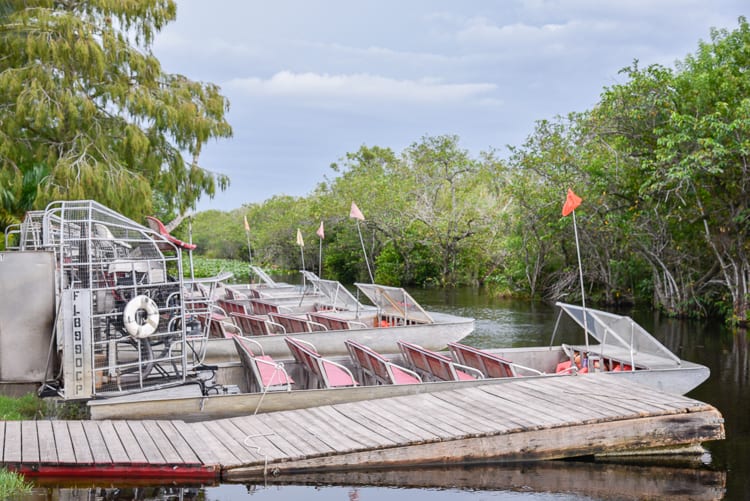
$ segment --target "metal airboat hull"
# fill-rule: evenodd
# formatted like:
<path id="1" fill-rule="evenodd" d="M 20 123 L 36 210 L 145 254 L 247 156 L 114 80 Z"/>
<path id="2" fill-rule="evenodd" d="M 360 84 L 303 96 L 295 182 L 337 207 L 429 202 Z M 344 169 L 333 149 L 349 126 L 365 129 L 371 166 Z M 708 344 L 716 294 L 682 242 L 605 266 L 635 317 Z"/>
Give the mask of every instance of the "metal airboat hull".
<path id="1" fill-rule="evenodd" d="M 367 386 L 314 390 L 299 390 L 207 396 L 172 396 L 154 393 L 149 396 L 141 396 L 139 401 L 120 399 L 90 404 L 94 419 L 118 418 L 169 418 L 178 416 L 182 419 L 199 420 L 292 409 L 389 397 L 441 391 L 464 387 L 499 384 L 522 384 L 530 378 L 558 378 L 591 377 L 620 378 L 636 384 L 653 387 L 668 393 L 685 394 L 709 378 L 710 370 L 703 365 L 681 360 L 630 318 L 574 305 L 558 303 L 561 318 L 564 313 L 584 329 L 586 344 L 486 350 L 508 361 L 518 368 L 517 377 L 508 377 L 451 382 L 429 382 L 417 384 Z M 225 384 L 243 380 L 244 370 L 237 361 L 225 365 L 226 373 L 217 375 L 216 383 Z M 304 381 L 306 377 L 301 367 L 285 358 L 285 368 L 296 381 Z M 586 395 L 571 394 L 571 405 L 585 405 Z M 581 360 L 579 368 L 559 374 L 560 365 L 579 363 L 578 356 Z M 401 355 L 390 355 L 391 362 L 402 366 L 407 365 Z M 339 357 L 336 361 L 356 369 L 347 357 Z M 613 395 L 613 398 L 627 398 L 627 395 Z M 396 350 L 382 350 L 383 353 L 394 353 Z M 336 352 L 335 346 L 325 348 Z M 345 331 L 351 337 L 355 331 Z M 364 345 L 368 340 L 358 339 Z M 327 336 L 329 332 L 315 335 Z"/>
<path id="2" fill-rule="evenodd" d="M 462 388 L 501 384 L 521 384 L 530 378 L 612 377 L 675 394 L 685 394 L 709 378 L 710 370 L 703 365 L 682 361 L 680 367 L 644 369 L 630 371 L 561 375 L 554 372 L 555 365 L 568 356 L 562 346 L 549 347 L 515 348 L 488 351 L 528 367 L 537 367 L 550 371 L 542 375 L 525 375 L 521 377 L 482 379 L 470 381 L 441 381 L 416 384 L 362 386 L 342 388 L 297 390 L 281 390 L 258 393 L 225 394 L 202 396 L 198 386 L 154 392 L 89 402 L 92 419 L 182 419 L 186 421 L 197 421 L 304 408 L 401 396 L 438 392 Z M 217 380 L 224 383 L 241 383 L 245 374 L 239 362 L 222 363 Z M 282 360 L 285 367 L 296 381 L 304 380 L 303 370 L 290 360 Z M 572 395 L 571 405 L 585 405 L 585 395 Z M 351 367 L 351 363 L 345 356 L 330 359 Z M 402 366 L 404 364 L 399 354 L 387 357 Z"/>
<path id="3" fill-rule="evenodd" d="M 326 356 L 338 356 L 347 354 L 344 342 L 348 339 L 353 339 L 381 353 L 398 353 L 397 340 L 407 340 L 433 350 L 444 350 L 448 343 L 461 340 L 473 331 L 475 322 L 473 318 L 461 317 L 442 313 L 430 312 L 435 323 L 413 325 L 326 331 L 303 333 L 293 333 L 292 336 L 312 343 L 318 352 Z M 233 341 L 226 338 L 210 338 L 207 343 L 205 362 L 211 364 L 239 360 Z M 246 336 L 262 345 L 264 354 L 277 358 L 288 358 L 292 356 L 282 335 Z"/>

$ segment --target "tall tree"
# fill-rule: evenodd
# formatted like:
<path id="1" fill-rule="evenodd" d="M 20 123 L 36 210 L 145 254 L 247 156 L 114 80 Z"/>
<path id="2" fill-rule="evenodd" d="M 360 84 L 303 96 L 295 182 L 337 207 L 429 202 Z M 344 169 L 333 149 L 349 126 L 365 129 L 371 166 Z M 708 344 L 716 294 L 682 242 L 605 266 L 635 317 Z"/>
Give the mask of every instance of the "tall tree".
<path id="1" fill-rule="evenodd" d="M 213 196 L 217 188 L 225 189 L 229 179 L 201 168 L 197 162 L 202 147 L 209 139 L 231 136 L 231 128 L 224 118 L 229 105 L 216 85 L 196 82 L 181 75 L 165 73 L 150 50 L 155 34 L 177 15 L 174 0 L 146 0 L 123 2 L 104 0 L 9 0 L 0 5 L 0 175 L 5 195 L 20 197 L 31 172 L 46 173 L 39 181 L 32 205 L 39 207 L 54 199 L 92 198 L 135 218 L 151 211 L 154 194 L 171 210 L 186 211 L 203 195 Z M 20 203 L 2 205 L 7 212 L 21 209 Z"/>
<path id="2" fill-rule="evenodd" d="M 459 136 L 424 137 L 406 149 L 403 155 L 406 172 L 410 179 L 406 184 L 412 188 L 408 196 L 413 200 L 411 218 L 425 226 L 427 242 L 436 249 L 442 263 L 441 280 L 446 285 L 455 285 L 457 278 L 457 262 L 461 253 L 472 237 L 485 230 L 491 223 L 496 202 L 496 192 L 487 182 L 491 177 L 490 165 L 470 157 L 469 153 L 458 146 Z"/>

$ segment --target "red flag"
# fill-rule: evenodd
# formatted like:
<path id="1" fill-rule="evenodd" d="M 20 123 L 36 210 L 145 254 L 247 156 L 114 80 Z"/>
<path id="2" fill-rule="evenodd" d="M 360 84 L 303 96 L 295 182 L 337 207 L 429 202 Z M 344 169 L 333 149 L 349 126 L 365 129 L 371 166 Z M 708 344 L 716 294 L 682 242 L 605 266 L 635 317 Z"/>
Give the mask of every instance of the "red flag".
<path id="1" fill-rule="evenodd" d="M 362 213 L 359 208 L 358 208 L 354 202 L 352 202 L 349 217 L 364 221 L 365 219 Z"/>
<path id="2" fill-rule="evenodd" d="M 582 199 L 578 196 L 570 189 L 568 189 L 567 196 L 566 200 L 562 209 L 562 215 L 567 216 L 577 208 L 581 203 Z"/>
<path id="3" fill-rule="evenodd" d="M 319 237 L 321 240 L 325 238 L 324 228 L 324 224 L 322 220 L 316 233 Z"/>
<path id="4" fill-rule="evenodd" d="M 244 228 L 246 232 L 249 232 L 250 230 L 249 224 L 247 218 L 245 214 L 244 219 Z"/>

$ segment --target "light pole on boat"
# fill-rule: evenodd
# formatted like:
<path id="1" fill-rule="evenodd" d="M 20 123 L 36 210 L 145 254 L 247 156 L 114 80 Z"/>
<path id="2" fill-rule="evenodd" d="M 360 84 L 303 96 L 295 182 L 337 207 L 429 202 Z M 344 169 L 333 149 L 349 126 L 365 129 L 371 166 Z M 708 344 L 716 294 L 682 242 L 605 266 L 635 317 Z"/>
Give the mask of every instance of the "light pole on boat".
<path id="1" fill-rule="evenodd" d="M 572 189 L 568 189 L 566 200 L 562 210 L 562 214 L 564 217 L 572 214 L 573 218 L 574 230 L 580 281 L 581 291 L 582 309 L 586 348 L 588 352 L 589 345 L 585 296 L 585 289 L 583 279 L 582 265 L 579 242 L 575 210 L 581 203 L 582 199 L 573 192 Z"/>

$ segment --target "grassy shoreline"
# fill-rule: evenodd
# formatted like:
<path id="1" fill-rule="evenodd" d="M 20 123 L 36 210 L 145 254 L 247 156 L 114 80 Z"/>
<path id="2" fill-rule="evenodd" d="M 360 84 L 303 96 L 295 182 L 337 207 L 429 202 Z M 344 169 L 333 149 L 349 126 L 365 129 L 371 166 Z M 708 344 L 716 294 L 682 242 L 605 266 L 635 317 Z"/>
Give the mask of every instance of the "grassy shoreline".
<path id="1" fill-rule="evenodd" d="M 54 416 L 54 406 L 38 397 L 33 392 L 20 397 L 11 397 L 0 395 L 0 420 L 5 421 L 44 419 Z M 19 473 L 0 468 L 0 499 L 14 498 L 27 493 L 31 492 L 32 484 L 26 481 L 25 477 Z"/>
<path id="2" fill-rule="evenodd" d="M 23 475 L 15 472 L 9 471 L 3 468 L 0 468 L 0 499 L 7 499 L 16 497 L 22 494 L 29 494 L 32 488 L 31 484 L 26 481 Z"/>

